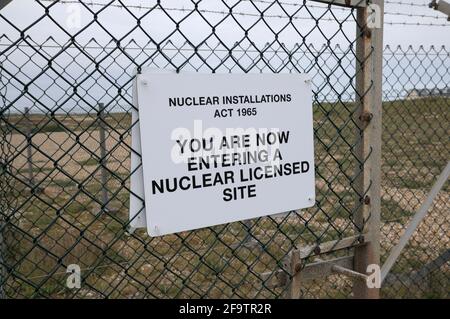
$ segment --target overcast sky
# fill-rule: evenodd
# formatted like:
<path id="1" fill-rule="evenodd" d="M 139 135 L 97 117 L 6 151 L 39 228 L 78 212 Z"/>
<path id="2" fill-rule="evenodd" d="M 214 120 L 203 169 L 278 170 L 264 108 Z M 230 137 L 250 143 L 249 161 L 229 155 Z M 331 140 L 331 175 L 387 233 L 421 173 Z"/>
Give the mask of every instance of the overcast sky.
<path id="1" fill-rule="evenodd" d="M 387 0 L 385 11 L 385 44 L 394 45 L 425 45 L 450 45 L 450 23 L 443 14 L 427 7 L 429 0 Z M 307 35 L 306 42 L 318 45 L 323 43 L 335 33 L 339 26 L 336 22 L 330 21 L 333 17 L 330 12 L 319 8 L 325 6 L 316 2 L 307 1 L 308 10 L 304 6 L 295 16 L 294 24 L 300 34 Z M 94 11 L 100 11 L 99 20 L 116 38 L 126 34 L 136 26 L 136 19 L 131 15 L 144 16 L 149 10 L 136 8 L 137 6 L 152 7 L 157 1 L 131 0 L 121 1 L 129 6 L 130 13 L 123 8 L 110 6 L 105 10 L 101 5 L 111 1 L 107 0 L 89 0 L 84 3 L 96 3 L 100 5 L 88 6 Z M 226 18 L 217 29 L 217 33 L 225 43 L 233 43 L 240 40 L 244 34 L 243 30 L 237 26 L 237 22 L 247 28 L 260 18 L 257 8 L 263 11 L 269 4 L 269 0 L 255 0 L 252 5 L 249 0 L 242 0 L 234 9 L 236 21 L 231 17 Z M 200 42 L 211 33 L 211 27 L 197 14 L 192 15 L 183 20 L 194 6 L 190 0 L 162 0 L 162 5 L 176 21 L 182 21 L 180 27 L 184 34 L 195 42 Z M 11 4 L 1 11 L 2 15 L 11 21 L 20 29 L 24 29 L 43 15 L 45 9 L 33 0 L 13 0 Z M 175 25 L 162 10 L 155 10 L 142 19 L 142 28 L 158 41 L 174 30 Z M 64 40 L 69 38 L 47 17 L 26 32 L 37 40 L 51 35 Z M 215 24 L 224 18 L 223 12 L 228 11 L 227 7 L 219 0 L 200 1 L 199 8 L 203 11 L 215 11 L 201 13 L 211 24 Z M 51 17 L 64 27 L 73 22 L 75 5 L 70 3 L 62 3 L 50 7 Z M 275 31 L 285 26 L 288 18 L 279 5 L 275 5 L 265 12 L 266 20 Z M 260 22 L 251 30 L 249 35 L 253 41 L 262 43 L 273 41 L 273 33 L 265 24 Z M 350 10 L 338 8 L 332 12 L 340 20 L 345 20 L 343 30 L 347 36 L 354 34 L 354 25 Z M 110 39 L 106 32 L 96 25 L 92 25 L 89 29 L 81 34 L 78 39 L 94 37 L 100 41 Z M 292 27 L 288 27 L 280 35 L 280 39 L 288 45 L 302 40 L 298 33 Z M 302 0 L 283 0 L 283 9 L 290 13 L 296 13 Z M 80 5 L 81 28 L 92 22 L 93 17 L 92 13 Z M 7 34 L 14 38 L 19 34 L 1 18 L 0 29 L 2 34 Z M 148 38 L 142 31 L 136 30 L 127 39 L 133 38 L 148 42 Z M 430 24 L 439 24 L 439 26 L 430 26 L 392 25 L 388 22 L 398 22 Z M 333 43 L 347 44 L 345 39 L 339 34 L 332 39 Z M 314 27 L 315 23 L 311 16 L 315 16 L 319 21 L 320 30 Z M 79 31 L 77 27 L 66 30 L 73 34 Z M 172 42 L 182 38 L 176 34 L 171 37 Z M 224 1 L 231 5 L 239 0 Z M 42 3 L 47 6 L 52 3 L 43 1 Z M 393 4 L 393 2 L 403 2 L 404 4 Z M 116 1 L 113 3 L 120 6 L 120 2 Z M 420 15 L 432 17 L 419 17 Z"/>
<path id="2" fill-rule="evenodd" d="M 42 0 L 44 6 L 49 6 L 50 15 L 45 16 L 45 8 L 34 0 L 13 0 L 0 14 L 0 34 L 9 37 L 0 39 L 0 59 L 9 84 L 3 88 L 10 102 L 20 97 L 12 107 L 18 110 L 28 107 L 39 108 L 43 112 L 60 104 L 66 109 L 79 108 L 89 111 L 100 100 L 115 106 L 130 103 L 131 80 L 137 64 L 170 70 L 180 66 L 183 71 L 216 72 L 243 72 L 247 67 L 252 72 L 288 72 L 294 67 L 311 74 L 314 86 L 321 95 L 317 98 L 336 99 L 336 91 L 341 93 L 340 99 L 351 99 L 354 93 L 349 84 L 353 79 L 355 59 L 344 52 L 355 39 L 355 10 L 339 7 L 328 10 L 326 5 L 310 1 L 304 7 L 301 0 L 279 0 L 275 6 L 272 0 L 204 0 L 199 2 L 198 11 L 193 10 L 194 4 L 188 0 L 161 0 L 161 7 L 151 10 L 157 0 L 126 0 L 127 9 L 118 0 L 105 7 L 112 0 L 87 0 L 87 8 L 76 1 L 55 3 Z M 405 51 L 410 44 L 417 50 L 421 44 L 427 52 L 433 44 L 437 51 L 443 45 L 450 50 L 450 24 L 442 14 L 427 7 L 428 0 L 387 0 L 385 11 L 385 43 L 395 48 L 400 44 Z M 392 78 L 384 82 L 395 87 L 388 89 L 393 97 L 414 87 L 448 86 L 448 52 L 438 56 L 414 57 L 396 57 L 385 64 L 386 74 Z M 61 52 L 59 45 L 66 44 L 74 34 L 76 42 L 82 46 L 92 38 L 100 44 L 82 50 L 73 45 Z M 291 59 L 280 47 L 281 43 L 290 51 L 298 43 L 303 46 L 292 57 L 292 63 L 285 63 Z M 305 45 L 319 49 L 327 43 L 333 49 L 316 55 L 306 50 Z M 230 56 L 228 50 L 240 41 L 242 48 L 251 48 L 251 55 L 245 55 L 235 49 Z M 125 54 L 117 49 L 115 44 L 105 47 L 113 38 L 121 39 L 121 46 L 128 46 Z M 275 53 L 265 52 L 263 62 L 258 54 L 267 43 L 272 43 L 271 50 L 280 50 Z M 137 42 L 138 46 L 147 48 L 144 52 L 126 45 L 132 40 Z M 162 53 L 154 56 L 156 43 L 166 44 Z M 123 99 L 117 88 L 126 85 L 128 98 Z M 74 83 L 78 83 L 78 97 L 71 97 Z M 23 84 L 16 82 L 29 83 L 28 91 L 33 97 L 23 93 Z M 89 56 L 100 62 L 101 72 L 95 69 L 95 64 Z M 48 36 L 60 44 L 48 47 Z M 26 46 L 32 42 L 36 45 L 47 44 L 43 49 Z M 21 31 L 32 39 L 25 41 L 21 40 Z M 216 48 L 215 55 L 211 55 L 208 46 Z M 234 8 L 232 17 L 225 3 Z M 48 58 L 53 60 L 52 68 L 48 68 Z M 176 50 L 187 41 L 182 52 Z M 137 19 L 141 19 L 141 28 L 137 28 Z M 200 44 L 198 55 L 192 52 Z M 93 23 L 95 12 L 99 23 Z M 166 45 L 169 39 L 173 50 Z M 264 21 L 259 17 L 264 10 Z M 249 30 L 246 39 L 244 30 Z M 289 24 L 290 15 L 294 17 Z"/>

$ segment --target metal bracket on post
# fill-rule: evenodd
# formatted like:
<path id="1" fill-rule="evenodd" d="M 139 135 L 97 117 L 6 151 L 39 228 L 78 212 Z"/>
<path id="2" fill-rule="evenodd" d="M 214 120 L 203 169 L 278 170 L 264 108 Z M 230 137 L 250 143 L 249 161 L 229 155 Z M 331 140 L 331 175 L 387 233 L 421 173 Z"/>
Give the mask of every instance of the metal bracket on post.
<path id="1" fill-rule="evenodd" d="M 301 295 L 301 285 L 302 285 L 312 280 L 322 279 L 327 276 L 335 274 L 345 275 L 353 280 L 366 282 L 368 276 L 353 270 L 354 258 L 352 255 L 348 256 L 340 257 L 329 260 L 324 260 L 316 259 L 314 262 L 306 264 L 302 261 L 298 262 L 294 254 L 289 259 L 291 263 L 285 265 L 289 272 L 283 270 L 279 270 L 272 272 L 262 273 L 260 277 L 264 283 L 264 285 L 270 288 L 277 288 L 289 286 L 289 297 L 298 299 Z"/>
<path id="2" fill-rule="evenodd" d="M 367 281 L 368 276 L 364 274 L 357 272 L 345 267 L 340 266 L 336 264 L 332 266 L 331 270 L 335 273 L 347 276 L 348 277 L 353 280 L 361 280 L 365 282 Z"/>
<path id="3" fill-rule="evenodd" d="M 323 243 L 319 245 L 312 245 L 292 250 L 287 256 L 283 263 L 285 269 L 279 269 L 274 271 L 263 273 L 260 276 L 267 287 L 273 288 L 289 286 L 289 297 L 297 299 L 301 297 L 301 285 L 311 280 L 323 278 L 339 271 L 339 267 L 333 270 L 333 266 L 343 267 L 349 270 L 353 269 L 353 256 L 346 256 L 337 258 L 330 260 L 320 260 L 316 258 L 314 262 L 306 264 L 305 261 L 308 258 L 323 254 L 334 252 L 353 247 L 366 245 L 365 239 L 365 234 L 348 237 Z"/>
<path id="4" fill-rule="evenodd" d="M 353 280 L 361 280 L 365 282 L 367 281 L 368 276 L 364 274 L 357 272 L 353 270 L 349 266 L 341 265 L 338 263 L 333 263 L 333 261 L 328 261 L 330 268 L 331 273 L 334 273 L 346 276 Z M 327 261 L 322 260 L 318 259 L 317 261 L 321 262 L 322 263 L 327 263 Z"/>

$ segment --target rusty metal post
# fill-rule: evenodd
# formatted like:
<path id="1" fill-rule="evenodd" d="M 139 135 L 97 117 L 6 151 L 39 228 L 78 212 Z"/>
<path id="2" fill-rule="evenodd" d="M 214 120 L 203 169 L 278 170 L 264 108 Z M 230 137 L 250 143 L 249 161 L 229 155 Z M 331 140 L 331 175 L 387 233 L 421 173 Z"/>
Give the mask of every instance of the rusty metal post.
<path id="1" fill-rule="evenodd" d="M 382 102 L 382 87 L 383 5 L 384 0 L 375 0 L 372 5 L 378 6 L 379 26 L 371 29 L 368 26 L 369 8 L 357 8 L 356 77 L 356 101 L 357 105 L 356 122 L 358 123 L 356 152 L 358 160 L 358 164 L 356 168 L 355 188 L 357 192 L 357 207 L 354 217 L 354 221 L 358 232 L 367 232 L 367 237 L 365 244 L 355 248 L 354 257 L 354 271 L 363 274 L 367 274 L 367 267 L 371 264 L 380 265 L 380 223 L 381 201 L 381 124 Z M 356 279 L 353 284 L 353 294 L 355 298 L 379 298 L 379 288 L 369 288 L 366 281 Z"/>
<path id="2" fill-rule="evenodd" d="M 300 299 L 301 295 L 301 279 L 302 261 L 300 257 L 300 253 L 298 251 L 294 250 L 290 252 L 290 263 L 289 265 L 290 273 L 292 277 L 290 282 L 289 291 L 291 300 L 292 299 Z"/>

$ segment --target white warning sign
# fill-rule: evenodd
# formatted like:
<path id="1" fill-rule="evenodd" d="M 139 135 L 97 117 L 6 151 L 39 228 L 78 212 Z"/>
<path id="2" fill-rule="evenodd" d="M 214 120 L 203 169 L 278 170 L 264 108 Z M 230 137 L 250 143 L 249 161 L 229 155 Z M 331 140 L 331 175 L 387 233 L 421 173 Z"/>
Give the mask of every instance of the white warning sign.
<path id="1" fill-rule="evenodd" d="M 313 206 L 315 201 L 313 122 L 311 85 L 307 74 L 178 74 L 158 73 L 147 70 L 136 77 L 133 93 L 136 109 L 133 113 L 133 123 L 137 122 L 132 131 L 132 167 L 130 209 L 131 226 L 147 228 L 150 236 L 157 236 L 258 217 Z"/>

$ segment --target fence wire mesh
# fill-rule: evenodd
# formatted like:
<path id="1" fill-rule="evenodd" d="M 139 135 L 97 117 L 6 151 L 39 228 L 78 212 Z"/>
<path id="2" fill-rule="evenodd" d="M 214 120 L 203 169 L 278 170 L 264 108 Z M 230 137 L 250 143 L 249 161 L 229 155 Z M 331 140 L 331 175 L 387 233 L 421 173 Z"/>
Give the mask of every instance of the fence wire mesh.
<path id="1" fill-rule="evenodd" d="M 385 257 L 394 244 L 397 243 L 406 225 L 418 210 L 439 175 L 445 167 L 450 158 L 450 151 L 448 139 L 450 131 L 450 76 L 448 71 L 450 66 L 449 51 L 444 47 L 417 48 L 386 47 L 385 51 L 384 66 L 384 94 L 383 115 L 382 212 L 382 235 L 381 247 Z M 387 297 L 413 297 L 417 298 L 436 297 L 449 297 L 450 270 L 449 266 L 450 254 L 449 246 L 450 242 L 450 191 L 448 181 L 434 201 L 433 205 L 396 263 L 385 283 L 383 291 Z"/>
<path id="2" fill-rule="evenodd" d="M 360 159 L 356 151 L 363 130 L 356 119 L 361 94 L 355 93 L 355 81 L 359 66 L 366 60 L 357 58 L 355 46 L 362 33 L 357 31 L 356 9 L 298 2 L 236 0 L 232 1 L 180 1 L 183 5 L 169 7 L 159 1 L 149 1 L 146 6 L 122 1 L 35 1 L 34 17 L 21 24 L 0 11 L 1 109 L 1 159 L 0 294 L 7 298 L 165 298 L 169 297 L 190 298 L 284 298 L 290 293 L 287 286 L 275 287 L 272 272 L 279 270 L 291 276 L 286 260 L 293 248 L 316 247 L 322 243 L 356 236 L 346 250 L 323 255 L 321 259 L 349 255 L 363 229 L 356 221 L 366 190 L 358 190 L 355 185 L 367 159 Z M 131 121 L 132 100 L 131 87 L 135 72 L 145 67 L 186 72 L 226 73 L 263 72 L 309 72 L 313 83 L 317 205 L 309 209 L 150 239 L 144 230 L 129 229 L 131 129 L 136 124 Z M 449 131 L 449 62 L 447 49 L 387 49 L 384 56 L 384 86 L 382 252 L 385 257 L 449 156 L 447 139 Z M 448 297 L 449 265 L 436 257 L 448 258 L 448 192 L 446 188 L 388 280 L 385 296 L 410 296 L 412 287 L 420 286 L 421 295 Z M 352 292 L 352 282 L 337 274 L 302 286 L 302 297 L 349 297 Z M 73 31 L 68 31 L 63 6 L 76 5 L 86 19 Z M 82 288 L 73 290 L 66 287 L 67 267 L 70 263 L 80 265 L 82 272 Z M 313 261 L 319 251 L 311 249 L 307 261 Z M 111 27 L 111 17 L 120 22 L 120 30 Z M 424 276 L 423 269 L 430 261 L 434 266 Z M 427 287 L 417 280 L 418 276 L 427 281 Z"/>

